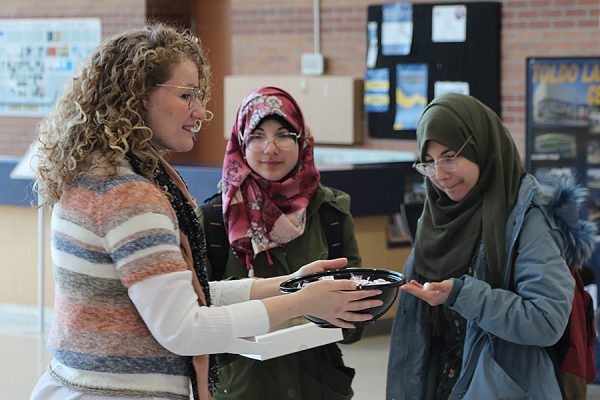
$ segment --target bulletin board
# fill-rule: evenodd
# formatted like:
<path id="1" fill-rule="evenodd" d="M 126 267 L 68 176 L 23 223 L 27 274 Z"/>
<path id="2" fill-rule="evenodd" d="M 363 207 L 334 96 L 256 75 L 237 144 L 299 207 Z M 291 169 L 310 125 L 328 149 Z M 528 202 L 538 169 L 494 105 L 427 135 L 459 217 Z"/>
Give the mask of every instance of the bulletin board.
<path id="1" fill-rule="evenodd" d="M 97 18 L 67 19 L 0 19 L 0 116 L 40 117 L 46 115 L 54 105 L 60 94 L 64 85 L 73 75 L 82 60 L 88 56 L 95 47 L 99 45 L 101 38 L 101 20 Z"/>
<path id="2" fill-rule="evenodd" d="M 496 112 L 500 113 L 500 48 L 501 4 L 497 2 L 443 3 L 392 3 L 368 6 L 367 47 L 365 82 L 365 111 L 368 118 L 369 135 L 376 138 L 415 139 L 416 125 L 424 107 L 437 95 L 446 92 L 457 92 L 472 95 Z"/>

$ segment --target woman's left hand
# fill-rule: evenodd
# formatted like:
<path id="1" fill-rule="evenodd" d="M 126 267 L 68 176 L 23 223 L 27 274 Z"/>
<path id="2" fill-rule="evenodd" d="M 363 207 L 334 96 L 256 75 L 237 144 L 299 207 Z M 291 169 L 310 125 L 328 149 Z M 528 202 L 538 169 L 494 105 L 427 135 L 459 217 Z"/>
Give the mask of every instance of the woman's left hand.
<path id="1" fill-rule="evenodd" d="M 346 266 L 348 261 L 347 258 L 336 258 L 338 259 L 326 260 L 319 260 L 303 266 L 299 270 L 292 274 L 293 278 L 324 271 L 329 270 L 338 269 Z"/>
<path id="2" fill-rule="evenodd" d="M 436 306 L 444 303 L 448 298 L 453 287 L 453 280 L 445 280 L 441 282 L 428 282 L 422 285 L 415 280 L 412 280 L 399 288 L 427 302 L 432 306 Z"/>

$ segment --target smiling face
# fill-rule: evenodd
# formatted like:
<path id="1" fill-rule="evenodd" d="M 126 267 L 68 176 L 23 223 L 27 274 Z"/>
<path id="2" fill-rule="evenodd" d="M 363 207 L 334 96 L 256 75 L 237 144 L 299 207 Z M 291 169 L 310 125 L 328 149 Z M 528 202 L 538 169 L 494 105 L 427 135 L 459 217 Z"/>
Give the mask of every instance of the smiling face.
<path id="1" fill-rule="evenodd" d="M 172 87 L 177 86 L 192 88 L 198 85 L 198 71 L 195 64 L 187 59 L 173 67 L 171 78 L 162 84 L 172 86 L 159 86 L 144 103 L 146 110 L 144 117 L 145 125 L 151 129 L 153 133 L 151 144 L 158 150 L 170 150 L 176 152 L 190 151 L 193 147 L 195 134 L 192 130 L 198 120 L 206 120 L 206 112 L 199 100 L 194 100 L 189 109 L 188 105 L 194 89 L 184 89 Z"/>
<path id="2" fill-rule="evenodd" d="M 247 163 L 254 172 L 263 178 L 270 181 L 280 181 L 284 178 L 294 169 L 297 164 L 299 156 L 299 148 L 297 144 L 290 150 L 281 150 L 275 145 L 274 136 L 289 133 L 288 129 L 275 119 L 267 119 L 257 126 L 252 133 L 254 135 L 263 135 L 270 141 L 264 150 L 259 152 L 254 152 L 246 148 L 245 153 Z"/>
<path id="3" fill-rule="evenodd" d="M 452 172 L 447 172 L 440 168 L 436 168 L 435 175 L 428 177 L 437 188 L 445 193 L 452 200 L 457 202 L 463 199 L 477 183 L 480 175 L 480 170 L 477 164 L 462 156 L 458 155 L 455 160 L 458 166 L 456 171 Z M 452 158 L 457 152 L 437 142 L 429 140 L 426 144 L 426 153 L 423 162 L 430 163 L 435 163 L 444 158 Z"/>

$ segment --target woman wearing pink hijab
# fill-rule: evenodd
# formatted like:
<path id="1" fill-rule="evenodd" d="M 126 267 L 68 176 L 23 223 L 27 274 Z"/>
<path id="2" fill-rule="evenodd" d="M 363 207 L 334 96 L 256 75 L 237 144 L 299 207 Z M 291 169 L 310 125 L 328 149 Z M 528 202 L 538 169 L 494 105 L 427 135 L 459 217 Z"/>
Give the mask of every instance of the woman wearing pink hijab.
<path id="1" fill-rule="evenodd" d="M 213 279 L 254 277 L 265 278 L 290 274 L 308 262 L 334 257 L 324 226 L 322 209 L 329 208 L 341 226 L 340 241 L 334 245 L 342 248 L 338 256 L 348 258 L 348 266 L 361 267 L 361 260 L 354 232 L 354 223 L 350 211 L 350 197 L 346 193 L 321 185 L 319 173 L 314 164 L 314 139 L 305 123 L 300 107 L 289 93 L 276 87 L 260 87 L 248 94 L 239 108 L 225 154 L 221 186 L 222 192 L 206 202 L 213 208 L 222 202 L 222 219 L 229 246 L 226 261 L 208 259 L 207 268 Z M 214 399 L 273 399 L 298 398 L 316 400 L 352 399 L 353 393 L 351 386 L 354 370 L 344 365 L 339 347 L 335 343 L 264 361 L 258 361 L 231 354 L 220 356 L 219 369 L 221 382 L 217 387 Z M 207 215 L 199 215 L 206 232 L 208 246 L 218 239 L 212 237 Z M 346 332 L 348 341 L 358 340 L 361 332 L 359 328 Z"/>

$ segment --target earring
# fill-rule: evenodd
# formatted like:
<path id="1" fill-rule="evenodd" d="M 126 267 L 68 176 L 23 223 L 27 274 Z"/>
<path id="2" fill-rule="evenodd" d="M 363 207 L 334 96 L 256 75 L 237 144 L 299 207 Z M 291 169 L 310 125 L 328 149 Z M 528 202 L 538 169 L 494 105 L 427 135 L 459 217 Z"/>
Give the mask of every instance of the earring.
<path id="1" fill-rule="evenodd" d="M 202 120 L 199 120 L 199 119 L 195 121 L 195 125 L 194 126 L 191 130 L 192 132 L 197 133 L 198 133 L 202 126 Z"/>
<path id="2" fill-rule="evenodd" d="M 198 133 L 202 126 L 203 121 L 210 122 L 214 116 L 214 115 L 211 111 L 207 110 L 205 110 L 206 113 L 208 117 L 204 120 L 197 119 L 194 126 L 191 130 L 195 133 Z"/>

